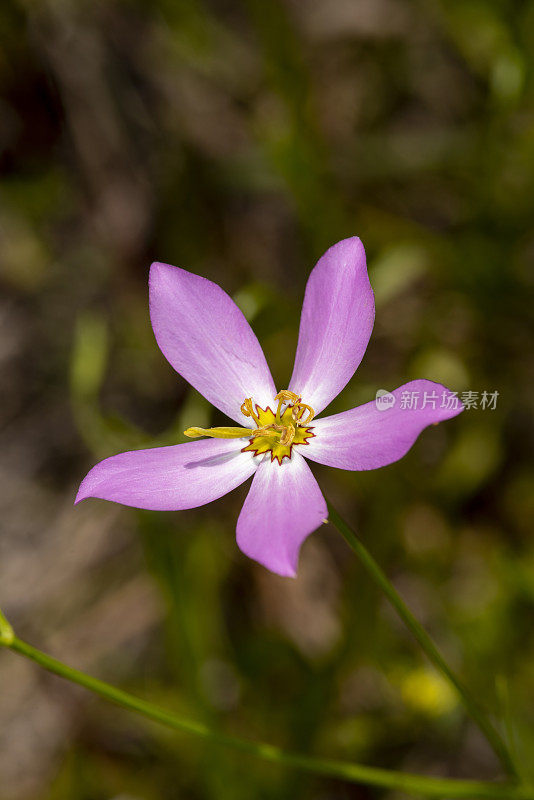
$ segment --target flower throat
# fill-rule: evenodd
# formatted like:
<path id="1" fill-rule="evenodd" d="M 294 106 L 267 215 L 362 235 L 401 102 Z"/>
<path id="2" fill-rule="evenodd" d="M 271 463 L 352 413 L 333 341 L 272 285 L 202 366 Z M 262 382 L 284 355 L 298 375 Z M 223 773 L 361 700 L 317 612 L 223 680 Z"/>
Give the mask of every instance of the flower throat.
<path id="1" fill-rule="evenodd" d="M 256 423 L 256 428 L 226 427 L 208 428 L 208 429 L 193 427 L 187 429 L 184 434 L 192 439 L 204 436 L 219 438 L 250 438 L 249 443 L 241 452 L 249 451 L 257 455 L 271 453 L 271 463 L 275 460 L 281 465 L 284 458 L 291 458 L 293 445 L 306 445 L 308 439 L 314 436 L 309 425 L 315 414 L 314 410 L 302 401 L 300 396 L 288 390 L 281 390 L 274 399 L 279 402 L 275 413 L 268 406 L 264 409 L 253 403 L 252 398 L 245 398 L 240 411 Z"/>

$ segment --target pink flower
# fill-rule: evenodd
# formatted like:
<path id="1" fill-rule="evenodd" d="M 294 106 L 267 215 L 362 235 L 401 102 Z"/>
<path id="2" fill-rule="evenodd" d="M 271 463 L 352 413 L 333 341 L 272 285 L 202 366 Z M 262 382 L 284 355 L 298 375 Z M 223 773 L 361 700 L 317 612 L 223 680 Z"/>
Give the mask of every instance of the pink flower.
<path id="1" fill-rule="evenodd" d="M 424 428 L 459 414 L 463 407 L 458 402 L 446 402 L 454 394 L 438 384 L 425 380 L 415 380 L 395 390 L 384 411 L 374 402 L 331 416 L 315 419 L 350 381 L 365 352 L 374 323 L 374 298 L 367 274 L 364 248 L 357 237 L 338 242 L 323 255 L 310 275 L 305 292 L 295 364 L 288 390 L 277 392 L 261 346 L 241 311 L 217 284 L 179 268 L 159 263 L 152 264 L 149 281 L 151 321 L 159 347 L 172 366 L 211 403 L 243 427 L 206 429 L 189 428 L 186 435 L 210 437 L 178 445 L 122 453 L 98 463 L 83 480 L 75 502 L 92 496 L 143 509 L 180 510 L 201 506 L 222 496 L 254 476 L 237 524 L 237 544 L 243 552 L 274 572 L 287 576 L 295 576 L 301 544 L 327 517 L 327 504 L 305 459 L 347 470 L 368 470 L 385 466 L 403 457 Z M 400 401 L 405 392 L 440 396 L 441 401 L 417 406 Z"/>

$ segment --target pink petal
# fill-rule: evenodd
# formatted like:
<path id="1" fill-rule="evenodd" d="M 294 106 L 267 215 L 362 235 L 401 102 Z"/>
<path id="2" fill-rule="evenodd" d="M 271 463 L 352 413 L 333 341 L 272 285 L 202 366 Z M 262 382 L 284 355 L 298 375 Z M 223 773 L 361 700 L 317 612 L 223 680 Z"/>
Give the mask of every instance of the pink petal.
<path id="1" fill-rule="evenodd" d="M 302 396 L 303 401 L 313 407 L 317 414 L 324 409 L 341 391 L 355 372 L 364 354 L 372 331 L 374 319 L 374 296 L 369 282 L 363 245 L 356 236 L 339 242 L 328 250 L 317 263 L 308 280 L 302 311 L 298 344 L 293 374 L 290 383 L 290 389 Z"/>
<path id="2" fill-rule="evenodd" d="M 75 503 L 89 497 L 94 497 L 112 501 L 139 508 L 157 510 L 178 510 L 192 508 L 206 504 L 224 495 L 241 484 L 255 472 L 259 460 L 249 452 L 243 454 L 239 448 L 243 445 L 241 440 L 226 440 L 208 439 L 172 446 L 125 452 L 106 459 L 97 464 L 82 481 Z"/>
<path id="3" fill-rule="evenodd" d="M 390 393 L 395 397 L 395 404 L 385 410 L 379 410 L 374 400 L 362 406 L 326 418 L 313 420 L 314 438 L 308 440 L 305 455 L 312 460 L 322 464 L 349 470 L 369 470 L 385 466 L 403 457 L 411 447 L 424 428 L 455 416 L 463 410 L 462 404 L 457 400 L 457 408 L 442 408 L 441 404 L 449 399 L 454 400 L 454 393 L 439 384 L 426 380 L 413 380 Z M 405 398 L 418 392 L 418 407 L 414 409 L 403 408 L 403 392 Z M 422 408 L 426 393 L 427 398 L 436 396 L 435 408 L 428 404 Z"/>
<path id="4" fill-rule="evenodd" d="M 294 450 L 290 460 L 284 460 L 281 465 L 272 463 L 267 455 L 259 466 L 244 504 L 237 525 L 237 542 L 242 552 L 274 572 L 284 576 L 295 576 L 300 546 L 308 535 L 315 530 L 328 515 L 326 504 L 319 487 L 310 469 L 303 458 Z"/>
<path id="5" fill-rule="evenodd" d="M 215 283 L 179 268 L 155 262 L 151 268 L 149 281 L 151 321 L 158 345 L 172 366 L 213 405 L 241 424 L 246 418 L 240 413 L 240 406 L 249 396 L 262 407 L 272 404 L 276 391 L 264 354 L 258 341 L 242 313 L 230 297 Z"/>

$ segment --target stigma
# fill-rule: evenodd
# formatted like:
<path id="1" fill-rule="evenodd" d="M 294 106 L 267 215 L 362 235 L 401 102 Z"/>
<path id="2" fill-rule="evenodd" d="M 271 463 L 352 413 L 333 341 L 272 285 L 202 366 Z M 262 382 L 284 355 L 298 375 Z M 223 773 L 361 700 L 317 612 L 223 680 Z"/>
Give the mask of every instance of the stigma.
<path id="1" fill-rule="evenodd" d="M 187 429 L 184 434 L 192 439 L 204 436 L 219 438 L 249 438 L 249 443 L 242 448 L 242 452 L 252 452 L 257 455 L 270 453 L 271 462 L 277 461 L 280 466 L 285 458 L 291 459 L 293 446 L 308 444 L 308 439 L 314 437 L 310 423 L 315 415 L 313 408 L 306 404 L 298 394 L 288 390 L 282 390 L 276 396 L 277 406 L 275 412 L 268 406 L 264 409 L 253 403 L 253 398 L 245 398 L 241 406 L 241 412 L 255 423 L 255 427 L 246 428 L 224 427 L 207 429 L 192 427 Z"/>

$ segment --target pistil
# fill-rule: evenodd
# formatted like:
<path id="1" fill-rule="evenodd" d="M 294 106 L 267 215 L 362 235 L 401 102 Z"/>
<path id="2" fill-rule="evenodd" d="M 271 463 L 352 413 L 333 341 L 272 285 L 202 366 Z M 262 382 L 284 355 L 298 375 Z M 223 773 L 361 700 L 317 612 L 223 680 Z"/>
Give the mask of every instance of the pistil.
<path id="1" fill-rule="evenodd" d="M 249 438 L 257 434 L 254 429 L 237 427 L 222 427 L 210 428 L 190 427 L 184 431 L 184 435 L 190 438 L 208 437 L 229 439 L 238 438 Z"/>

